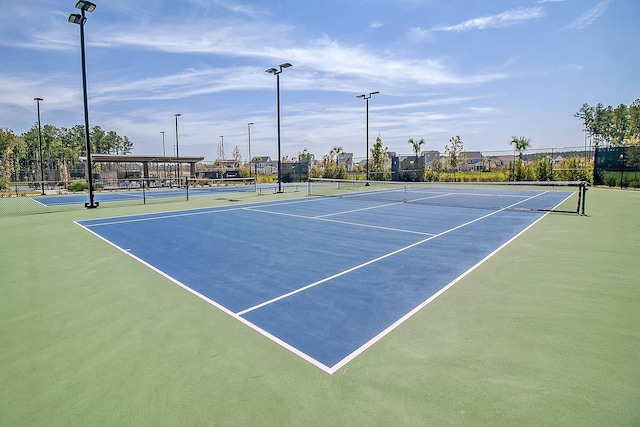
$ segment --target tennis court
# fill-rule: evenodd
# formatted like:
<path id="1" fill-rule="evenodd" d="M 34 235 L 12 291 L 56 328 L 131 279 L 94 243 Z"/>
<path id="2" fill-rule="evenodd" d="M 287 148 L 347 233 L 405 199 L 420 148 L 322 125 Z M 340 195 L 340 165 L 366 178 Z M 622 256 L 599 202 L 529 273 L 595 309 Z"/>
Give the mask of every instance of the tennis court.
<path id="1" fill-rule="evenodd" d="M 375 188 L 347 193 L 345 197 L 310 197 L 306 199 L 82 221 L 78 224 L 210 303 L 328 373 L 334 373 L 444 291 L 503 246 L 573 195 L 571 191 L 553 191 L 526 188 L 491 190 L 409 187 L 413 197 L 407 200 L 407 186 L 396 188 Z M 318 183 L 323 190 L 334 184 L 322 181 Z"/>
<path id="2" fill-rule="evenodd" d="M 284 226 L 260 228 L 277 214 L 319 216 L 363 207 L 350 198 L 313 200 L 301 192 L 200 197 L 167 204 L 115 204 L 109 208 L 48 210 L 42 215 L 25 214 L 0 217 L 0 235 L 4 244 L 0 265 L 0 385 L 0 425 L 140 425 L 157 426 L 192 425 L 338 425 L 361 426 L 384 425 L 638 425 L 639 378 L 638 277 L 640 192 L 592 188 L 588 193 L 587 216 L 551 213 L 496 252 L 422 309 L 410 315 L 390 333 L 330 375 L 247 326 L 249 321 L 234 311 L 223 312 L 78 226 L 77 221 L 91 224 L 104 217 L 170 224 L 175 239 L 166 245 L 180 247 L 178 258 L 162 260 L 162 268 L 188 261 L 206 243 L 199 233 L 219 234 L 218 241 L 231 234 L 214 223 L 244 207 L 254 209 L 236 213 L 262 219 L 250 229 L 232 282 L 267 282 L 276 265 L 285 265 L 292 281 L 312 277 L 303 263 L 311 258 L 294 250 L 300 248 L 288 231 L 305 225 L 306 248 L 326 244 L 318 258 L 334 251 L 336 263 L 353 264 L 355 246 L 366 246 L 353 238 L 355 225 L 341 224 L 344 235 L 321 238 L 328 220 L 374 225 L 372 215 L 388 203 L 374 201 L 368 211 L 311 219 L 290 217 Z M 426 255 L 390 265 L 405 280 L 389 282 L 389 288 L 431 279 L 421 271 L 429 256 L 426 246 L 437 243 L 454 261 L 437 256 L 438 271 L 447 269 L 480 243 L 457 239 L 443 244 L 456 230 L 403 252 L 422 251 Z M 451 228 L 448 218 L 426 219 L 432 209 L 479 217 L 482 210 L 405 203 L 406 217 L 396 214 L 391 228 L 430 234 Z M 209 230 L 196 230 L 181 223 L 191 234 L 176 233 L 174 220 L 160 218 L 175 213 L 203 213 L 210 210 Z M 361 329 L 382 312 L 399 305 L 390 292 L 389 304 L 379 301 L 384 292 L 360 295 L 363 285 L 353 299 L 366 297 L 377 305 L 355 324 Z M 351 297 L 335 283 L 316 285 L 329 299 L 308 298 L 309 303 L 326 303 L 319 311 L 331 310 L 334 299 Z M 507 210 L 476 223 L 500 216 L 542 216 L 546 213 Z M 266 298 L 243 297 L 242 308 Z M 290 252 L 273 248 L 286 243 L 297 245 Z M 388 252 L 363 247 L 369 257 Z M 219 223 L 237 229 L 236 218 Z M 24 203 L 26 198 L 2 199 L 7 203 Z M 259 272 L 259 278 L 248 277 L 244 268 Z M 376 226 L 385 226 L 384 215 L 377 215 Z M 369 269 L 365 267 L 345 277 L 353 278 Z M 490 227 L 479 240 L 492 239 Z M 385 236 L 394 238 L 402 233 L 389 230 Z M 206 263 L 218 262 L 214 253 L 206 259 Z M 413 297 L 408 305 L 415 306 L 422 297 Z M 324 267 L 345 272 L 343 265 Z M 227 286 L 216 276 L 208 281 Z M 312 259 L 313 265 L 327 265 L 320 259 Z M 416 234 L 413 243 L 429 238 Z M 281 309 L 291 317 L 302 313 Z"/>
<path id="3" fill-rule="evenodd" d="M 94 201 L 101 203 L 107 203 L 161 200 L 175 198 L 184 198 L 210 195 L 214 193 L 219 194 L 243 192 L 254 192 L 258 189 L 255 179 L 238 178 L 218 179 L 190 179 L 185 180 L 189 185 L 181 187 L 177 185 L 169 188 L 151 188 L 147 185 L 151 180 L 140 180 L 140 182 L 134 182 L 135 188 L 125 189 L 121 188 L 110 191 L 94 191 Z M 87 193 L 52 195 L 32 197 L 35 201 L 45 207 L 81 205 L 87 200 Z"/>

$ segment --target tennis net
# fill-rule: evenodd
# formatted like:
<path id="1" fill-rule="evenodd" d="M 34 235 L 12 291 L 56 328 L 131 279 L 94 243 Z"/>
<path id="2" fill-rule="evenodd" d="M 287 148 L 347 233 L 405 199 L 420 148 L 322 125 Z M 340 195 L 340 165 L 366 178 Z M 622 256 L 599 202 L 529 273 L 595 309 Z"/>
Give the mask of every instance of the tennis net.
<path id="1" fill-rule="evenodd" d="M 198 178 L 187 178 L 187 186 L 189 193 L 194 194 L 212 192 L 257 192 L 257 182 L 255 177 L 248 177 L 244 178 L 218 178 L 214 179 Z"/>
<path id="2" fill-rule="evenodd" d="M 355 200 L 367 200 L 394 203 L 409 203 L 456 207 L 463 207 L 498 210 L 567 212 L 584 215 L 587 184 L 581 181 L 558 182 L 554 181 L 534 182 L 415 182 L 345 180 L 310 178 L 308 184 L 308 195 L 349 198 Z"/>

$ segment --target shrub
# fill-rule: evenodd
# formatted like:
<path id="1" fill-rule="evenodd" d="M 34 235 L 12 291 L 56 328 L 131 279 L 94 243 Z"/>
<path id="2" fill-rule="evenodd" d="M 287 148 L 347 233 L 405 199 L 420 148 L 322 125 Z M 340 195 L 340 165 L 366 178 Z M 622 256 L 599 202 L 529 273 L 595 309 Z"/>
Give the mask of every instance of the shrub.
<path id="1" fill-rule="evenodd" d="M 617 181 L 614 175 L 607 175 L 605 179 L 605 184 L 610 187 L 614 187 L 617 185 Z"/>
<path id="2" fill-rule="evenodd" d="M 74 192 L 87 190 L 88 186 L 86 182 L 87 181 L 74 181 L 69 184 L 68 183 L 67 189 Z"/>

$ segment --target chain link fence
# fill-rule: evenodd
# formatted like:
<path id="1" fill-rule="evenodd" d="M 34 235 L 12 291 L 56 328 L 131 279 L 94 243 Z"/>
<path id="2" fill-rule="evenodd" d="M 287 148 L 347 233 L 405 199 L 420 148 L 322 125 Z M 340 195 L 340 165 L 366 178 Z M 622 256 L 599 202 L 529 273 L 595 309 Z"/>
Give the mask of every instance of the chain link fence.
<path id="1" fill-rule="evenodd" d="M 640 146 L 628 146 L 626 147 L 615 147 L 597 148 L 595 152 L 594 185 L 605 185 L 610 187 L 631 188 L 640 188 Z"/>

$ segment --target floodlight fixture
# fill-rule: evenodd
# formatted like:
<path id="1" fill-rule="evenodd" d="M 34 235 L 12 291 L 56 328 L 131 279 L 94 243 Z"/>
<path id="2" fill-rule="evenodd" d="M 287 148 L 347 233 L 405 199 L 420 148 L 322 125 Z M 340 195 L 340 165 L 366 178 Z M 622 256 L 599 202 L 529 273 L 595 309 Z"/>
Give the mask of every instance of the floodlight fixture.
<path id="1" fill-rule="evenodd" d="M 292 64 L 290 63 L 283 63 L 278 66 L 280 68 L 279 69 L 274 67 L 270 68 L 264 71 L 271 74 L 276 75 L 280 74 L 283 70 L 283 69 L 292 67 Z"/>
<path id="2" fill-rule="evenodd" d="M 71 14 L 68 19 L 69 22 L 71 23 L 83 25 L 86 23 L 86 18 L 85 18 L 80 14 Z"/>
<path id="3" fill-rule="evenodd" d="M 88 12 L 92 12 L 95 10 L 96 6 L 93 2 L 86 1 L 81 0 L 77 2 L 75 7 L 80 10 Z"/>

